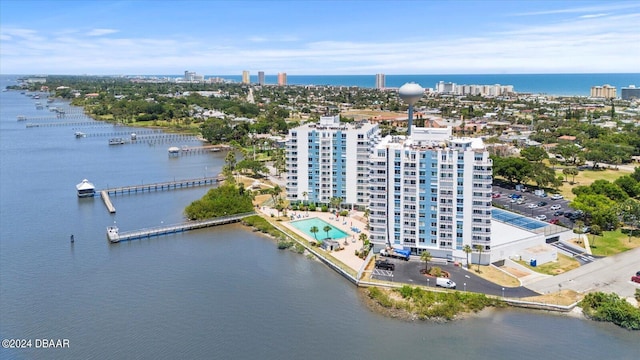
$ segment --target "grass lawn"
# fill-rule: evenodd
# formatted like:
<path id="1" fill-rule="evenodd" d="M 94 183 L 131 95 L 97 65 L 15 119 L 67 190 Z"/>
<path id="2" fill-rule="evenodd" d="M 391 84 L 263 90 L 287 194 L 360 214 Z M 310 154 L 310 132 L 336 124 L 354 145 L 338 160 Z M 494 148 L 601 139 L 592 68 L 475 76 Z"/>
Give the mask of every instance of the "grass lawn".
<path id="1" fill-rule="evenodd" d="M 571 191 L 572 188 L 578 186 L 587 186 L 591 184 L 596 180 L 602 179 L 611 182 L 615 181 L 616 179 L 625 175 L 631 174 L 631 172 L 620 169 L 620 170 L 605 169 L 593 170 L 588 169 L 579 171 L 578 175 L 575 176 L 575 183 L 572 184 L 568 181 L 573 181 L 574 176 L 565 176 L 562 172 L 562 168 L 557 168 L 556 175 L 563 175 L 567 181 L 563 182 L 559 189 L 559 193 L 569 200 L 573 200 L 575 196 Z"/>
<path id="2" fill-rule="evenodd" d="M 518 279 L 498 269 L 493 266 L 480 266 L 480 272 L 478 272 L 478 266 L 471 264 L 470 271 L 471 271 L 478 276 L 504 287 L 519 287 L 520 283 Z"/>
<path id="3" fill-rule="evenodd" d="M 580 266 L 580 263 L 576 260 L 570 257 L 560 253 L 558 253 L 558 260 L 555 262 L 550 262 L 534 267 L 530 266 L 528 262 L 522 261 L 518 261 L 521 265 L 525 266 L 530 269 L 539 273 L 551 275 L 557 275 L 576 268 Z"/>
<path id="4" fill-rule="evenodd" d="M 551 294 L 539 295 L 539 296 L 523 298 L 522 300 L 545 303 L 550 304 L 555 304 L 567 306 L 577 302 L 582 299 L 583 295 L 576 292 L 572 290 L 564 290 Z"/>
<path id="5" fill-rule="evenodd" d="M 600 256 L 609 256 L 635 248 L 640 246 L 640 237 L 633 236 L 629 239 L 628 232 L 620 229 L 614 231 L 605 231 L 602 236 L 588 235 L 590 246 L 593 254 Z"/>

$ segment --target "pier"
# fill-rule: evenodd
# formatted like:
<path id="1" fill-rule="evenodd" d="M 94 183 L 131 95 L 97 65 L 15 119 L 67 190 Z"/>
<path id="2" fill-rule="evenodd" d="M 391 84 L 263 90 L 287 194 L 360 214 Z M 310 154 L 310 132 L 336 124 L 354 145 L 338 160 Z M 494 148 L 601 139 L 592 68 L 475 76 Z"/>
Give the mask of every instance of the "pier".
<path id="1" fill-rule="evenodd" d="M 181 224 L 157 227 L 107 235 L 108 239 L 112 243 L 142 239 L 171 234 L 183 232 L 191 230 L 209 227 L 227 224 L 238 222 L 244 218 L 255 214 L 254 212 L 245 213 L 220 217 L 211 219 L 196 221 L 189 221 Z"/>
<path id="2" fill-rule="evenodd" d="M 54 127 L 67 126 L 88 126 L 96 124 L 96 122 L 94 121 L 89 121 L 85 122 L 62 122 L 44 123 L 40 124 L 34 123 L 28 123 L 26 124 L 26 128 Z"/>
<path id="3" fill-rule="evenodd" d="M 227 145 L 208 145 L 206 146 L 192 146 L 194 147 L 183 146 L 177 154 L 182 155 L 189 155 L 207 153 L 214 152 L 227 151 L 231 149 L 231 147 Z"/>
<path id="4" fill-rule="evenodd" d="M 128 194 L 132 194 L 155 191 L 160 191 L 194 187 L 210 185 L 223 181 L 224 177 L 219 176 L 215 177 L 205 177 L 193 179 L 181 180 L 137 185 L 109 188 L 100 191 L 100 194 L 105 193 L 109 195 Z"/>
<path id="5" fill-rule="evenodd" d="M 111 201 L 109 195 L 107 191 L 102 190 L 100 193 L 100 195 L 105 205 L 110 213 L 114 213 L 117 211 L 116 210 Z"/>

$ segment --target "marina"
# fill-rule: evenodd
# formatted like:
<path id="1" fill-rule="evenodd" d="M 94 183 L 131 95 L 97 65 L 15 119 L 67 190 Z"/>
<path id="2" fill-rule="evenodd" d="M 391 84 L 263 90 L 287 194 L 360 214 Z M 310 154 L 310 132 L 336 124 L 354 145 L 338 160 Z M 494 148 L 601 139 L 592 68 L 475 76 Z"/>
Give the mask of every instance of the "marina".
<path id="1" fill-rule="evenodd" d="M 244 218 L 255 214 L 255 212 L 245 213 L 220 217 L 205 220 L 195 221 L 189 221 L 182 224 L 163 226 L 119 233 L 119 229 L 115 225 L 107 227 L 107 239 L 112 243 L 142 239 L 165 235 L 183 232 L 191 230 L 204 228 L 234 223 L 240 221 Z"/>

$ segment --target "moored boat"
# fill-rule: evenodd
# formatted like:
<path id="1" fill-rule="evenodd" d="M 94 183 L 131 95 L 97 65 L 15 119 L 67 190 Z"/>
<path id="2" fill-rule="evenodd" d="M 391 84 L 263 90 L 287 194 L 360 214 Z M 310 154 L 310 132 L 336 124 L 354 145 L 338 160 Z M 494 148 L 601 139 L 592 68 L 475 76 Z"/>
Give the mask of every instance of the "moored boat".
<path id="1" fill-rule="evenodd" d="M 120 241 L 119 234 L 119 230 L 117 226 L 114 225 L 112 226 L 107 227 L 107 238 L 110 242 L 115 243 L 116 243 Z"/>
<path id="2" fill-rule="evenodd" d="M 78 131 L 76 132 L 75 133 L 75 137 L 78 138 L 86 137 L 86 134 L 82 132 Z"/>
<path id="3" fill-rule="evenodd" d="M 109 145 L 116 145 L 125 144 L 125 139 L 123 138 L 112 138 L 110 139 L 109 140 Z"/>
<path id="4" fill-rule="evenodd" d="M 93 197 L 95 194 L 95 188 L 94 184 L 93 184 L 86 179 L 83 179 L 82 182 L 76 185 L 78 198 L 79 197 Z"/>

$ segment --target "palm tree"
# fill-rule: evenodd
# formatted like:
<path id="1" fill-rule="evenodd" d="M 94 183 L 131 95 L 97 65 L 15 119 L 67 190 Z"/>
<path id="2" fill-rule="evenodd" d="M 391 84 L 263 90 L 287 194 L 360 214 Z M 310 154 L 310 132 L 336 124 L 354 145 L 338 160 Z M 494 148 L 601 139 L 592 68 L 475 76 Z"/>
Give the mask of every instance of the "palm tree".
<path id="1" fill-rule="evenodd" d="M 316 235 L 319 231 L 319 230 L 317 226 L 312 226 L 310 229 L 310 231 L 313 235 L 314 233 L 314 237 L 317 241 L 317 235 Z"/>
<path id="2" fill-rule="evenodd" d="M 332 227 L 328 225 L 327 225 L 323 227 L 323 232 L 324 230 L 327 234 L 327 238 L 329 238 L 329 231 L 333 230 L 332 229 Z"/>
<path id="3" fill-rule="evenodd" d="M 473 251 L 471 247 L 468 244 L 464 246 L 462 250 L 465 252 L 467 259 L 467 269 L 469 269 L 469 254 Z"/>
<path id="4" fill-rule="evenodd" d="M 368 230 L 369 230 L 369 221 L 370 211 L 367 207 L 364 212 L 364 217 L 366 220 L 366 224 L 365 229 Z"/>
<path id="5" fill-rule="evenodd" d="M 474 247 L 479 253 L 478 262 L 478 267 L 477 271 L 480 272 L 481 254 L 482 256 L 483 246 L 481 245 L 478 244 L 474 245 Z"/>
<path id="6" fill-rule="evenodd" d="M 363 250 L 365 247 L 365 242 L 367 242 L 368 238 L 366 234 L 364 233 L 360 233 L 359 238 L 363 243 Z"/>
<path id="7" fill-rule="evenodd" d="M 432 258 L 432 257 L 431 253 L 427 251 L 423 251 L 420 257 L 421 261 L 425 261 L 425 273 L 428 273 L 428 263 Z"/>
<path id="8" fill-rule="evenodd" d="M 302 194 L 302 195 L 304 199 L 304 206 L 307 214 L 308 216 L 308 202 L 307 204 L 308 192 L 306 191 L 305 190 Z"/>

